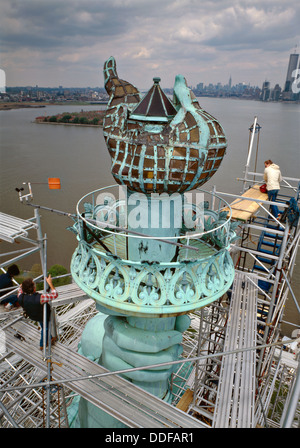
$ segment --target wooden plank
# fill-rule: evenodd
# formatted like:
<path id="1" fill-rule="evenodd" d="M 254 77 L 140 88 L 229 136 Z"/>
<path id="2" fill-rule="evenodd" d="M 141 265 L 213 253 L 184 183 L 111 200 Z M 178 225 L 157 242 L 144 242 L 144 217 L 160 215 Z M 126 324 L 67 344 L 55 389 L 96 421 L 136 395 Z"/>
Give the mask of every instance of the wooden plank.
<path id="1" fill-rule="evenodd" d="M 246 221 L 250 219 L 257 211 L 259 209 L 260 203 L 258 202 L 245 199 L 237 198 L 230 205 L 232 212 L 232 219 L 238 219 L 236 220 Z M 241 197 L 248 198 L 252 198 L 258 200 L 268 200 L 268 196 L 267 193 L 260 193 L 260 185 L 255 185 L 245 192 Z M 228 207 L 224 209 L 229 211 Z"/>
<path id="2" fill-rule="evenodd" d="M 187 412 L 190 405 L 193 399 L 193 392 L 189 389 L 187 389 L 176 406 L 176 407 L 180 409 L 184 412 Z"/>

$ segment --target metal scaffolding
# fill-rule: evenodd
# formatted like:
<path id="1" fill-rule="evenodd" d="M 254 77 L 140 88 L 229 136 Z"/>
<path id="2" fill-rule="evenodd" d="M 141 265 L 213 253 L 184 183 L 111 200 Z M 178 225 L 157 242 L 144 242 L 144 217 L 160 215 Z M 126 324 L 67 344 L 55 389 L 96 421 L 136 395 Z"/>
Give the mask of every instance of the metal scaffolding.
<path id="1" fill-rule="evenodd" d="M 188 412 L 196 415 L 212 427 L 216 427 L 299 426 L 299 348 L 294 355 L 286 351 L 280 337 L 281 324 L 284 318 L 284 311 L 289 292 L 299 312 L 299 305 L 293 292 L 291 282 L 300 238 L 299 227 L 291 227 L 287 221 L 279 222 L 268 209 L 272 202 L 251 197 L 251 193 L 247 194 L 254 186 L 263 183 L 259 180 L 264 174 L 249 171 L 254 134 L 251 137 L 244 179 L 240 179 L 243 183 L 243 194 L 235 195 L 216 191 L 220 196 L 231 197 L 237 202 L 250 202 L 256 206 L 247 208 L 247 218 L 240 221 L 239 230 L 240 242 L 231 245 L 232 256 L 235 261 L 236 274 L 233 287 L 218 304 L 213 304 L 199 313 L 199 337 L 197 350 L 195 340 L 194 349 L 200 355 L 214 354 L 205 362 L 197 363 L 191 375 L 186 382 L 185 391 L 193 390 L 186 408 Z M 294 197 L 299 205 L 299 193 L 300 179 L 283 178 L 285 194 L 278 195 L 277 204 L 284 212 L 290 198 Z M 256 347 L 250 358 L 244 358 L 249 346 Z M 238 348 L 234 358 L 228 357 L 228 349 Z M 299 344 L 300 331 L 294 344 Z"/>
<path id="2" fill-rule="evenodd" d="M 299 356 L 289 351 L 289 343 L 299 343 L 299 334 L 289 341 L 283 340 L 280 331 L 287 299 L 294 300 L 298 311 L 299 306 L 292 288 L 292 278 L 300 237 L 299 225 L 292 228 L 287 221 L 281 222 L 275 219 L 268 209 L 271 201 L 245 196 L 248 189 L 261 183 L 262 173 L 250 172 L 251 151 L 256 137 L 251 135 L 247 162 L 241 195 L 216 192 L 221 196 L 244 200 L 257 204 L 250 218 L 239 222 L 239 241 L 231 244 L 230 253 L 235 263 L 236 275 L 231 289 L 220 299 L 190 314 L 191 324 L 183 336 L 183 353 L 180 361 L 173 361 L 177 368 L 171 379 L 172 406 L 119 377 L 125 371 L 109 372 L 95 362 L 87 359 L 78 353 L 77 347 L 86 323 L 97 314 L 94 302 L 73 283 L 59 288 L 59 298 L 51 304 L 59 342 L 43 352 L 37 349 L 39 333 L 35 325 L 23 317 L 19 309 L 11 312 L 0 311 L 0 427 L 65 427 L 69 425 L 68 406 L 81 396 L 130 427 L 176 428 L 263 427 L 299 427 L 300 411 Z M 39 252 L 45 275 L 47 262 L 47 238 L 42 235 L 38 212 L 36 207 L 32 220 L 19 220 L 4 214 L 0 214 L 0 237 L 11 243 L 21 239 L 29 245 L 28 249 L 10 252 L 0 265 L 1 269 L 33 253 Z M 299 204 L 299 180 L 285 177 L 283 189 L 286 194 L 278 195 L 279 208 L 286 209 L 289 198 L 294 197 Z M 118 249 L 116 243 L 106 238 L 106 244 Z M 36 232 L 36 237 L 29 236 L 30 232 Z"/>

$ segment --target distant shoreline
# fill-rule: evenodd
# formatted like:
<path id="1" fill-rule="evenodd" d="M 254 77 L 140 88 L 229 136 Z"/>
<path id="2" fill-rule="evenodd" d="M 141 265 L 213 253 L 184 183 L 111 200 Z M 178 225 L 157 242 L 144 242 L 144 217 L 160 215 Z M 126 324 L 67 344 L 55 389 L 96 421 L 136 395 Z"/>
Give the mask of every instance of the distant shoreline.
<path id="1" fill-rule="evenodd" d="M 95 124 L 90 124 L 72 123 L 66 123 L 58 122 L 40 121 L 34 121 L 34 123 L 41 124 L 59 125 L 70 126 L 77 126 L 84 127 L 82 126 L 89 127 L 102 127 L 102 122 L 101 124 L 93 125 Z"/>
<path id="2" fill-rule="evenodd" d="M 75 105 L 78 106 L 106 105 L 108 101 L 103 101 L 93 102 L 89 101 L 85 102 L 76 101 L 72 102 L 68 102 L 43 102 L 39 103 L 31 102 L 0 102 L 0 111 L 3 110 L 11 110 L 25 108 L 43 108 L 47 106 L 71 106 Z"/>
<path id="3" fill-rule="evenodd" d="M 47 106 L 85 106 L 102 105 L 106 105 L 109 101 L 99 101 L 91 102 L 93 101 L 81 102 L 72 101 L 68 102 L 43 102 L 39 103 L 31 102 L 0 102 L 0 110 L 13 110 L 25 108 L 43 108 Z M 201 98 L 214 98 L 226 100 L 227 99 L 236 100 L 255 101 L 262 102 L 261 100 L 252 98 L 228 97 L 219 97 L 208 95 L 202 95 L 197 97 L 201 103 Z M 293 104 L 299 105 L 300 101 L 271 101 L 262 103 L 275 103 L 290 104 L 295 105 Z"/>
<path id="4" fill-rule="evenodd" d="M 11 102 L 5 103 L 1 103 L 0 101 L 0 110 L 8 110 L 26 108 L 43 108 L 51 104 L 47 103 L 43 103 L 39 104 L 33 103 L 9 103 Z"/>

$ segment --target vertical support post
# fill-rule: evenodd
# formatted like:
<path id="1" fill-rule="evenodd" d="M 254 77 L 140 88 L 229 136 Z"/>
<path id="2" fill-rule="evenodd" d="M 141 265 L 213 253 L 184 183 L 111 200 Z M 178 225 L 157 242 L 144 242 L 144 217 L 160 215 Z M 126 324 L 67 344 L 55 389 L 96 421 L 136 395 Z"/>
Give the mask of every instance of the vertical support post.
<path id="1" fill-rule="evenodd" d="M 48 291 L 47 290 L 47 280 L 46 282 L 47 274 L 47 240 L 46 233 L 44 238 L 43 238 L 41 229 L 41 225 L 39 212 L 37 208 L 34 209 L 37 226 L 37 233 L 38 241 L 40 249 L 40 257 L 41 261 L 44 280 L 44 292 Z M 48 358 L 47 360 L 46 347 L 47 336 L 49 341 L 48 347 L 49 349 L 49 359 L 51 356 L 51 342 L 50 333 L 47 329 L 47 306 L 46 302 L 43 306 L 43 354 L 44 360 L 48 362 L 47 368 L 47 379 L 49 383 L 51 376 L 51 363 Z M 50 426 L 50 386 L 46 386 L 47 390 L 46 409 L 46 427 L 49 428 Z M 48 329 L 50 331 L 50 324 Z"/>
<path id="2" fill-rule="evenodd" d="M 64 414 L 65 420 L 65 424 L 67 428 L 69 428 L 68 413 L 67 414 L 66 400 L 64 388 L 63 384 L 60 389 L 62 393 L 62 406 Z"/>
<path id="3" fill-rule="evenodd" d="M 254 120 L 252 133 L 249 145 L 248 152 L 248 156 L 245 168 L 245 173 L 244 178 L 247 179 L 248 175 L 251 157 L 252 153 L 252 149 L 254 140 L 255 133 L 257 122 L 257 117 L 255 116 Z M 246 188 L 246 182 L 244 179 L 243 186 L 243 193 L 245 192 Z"/>
<path id="4" fill-rule="evenodd" d="M 288 402 L 287 408 L 284 411 L 282 418 L 282 427 L 284 428 L 288 428 L 292 427 L 293 422 L 296 411 L 300 397 L 300 367 L 298 366 L 296 377 L 292 389 Z"/>
<path id="5" fill-rule="evenodd" d="M 205 309 L 201 308 L 200 313 L 199 325 L 198 336 L 197 356 L 198 357 L 200 357 L 203 329 L 203 318 L 204 310 Z M 192 405 L 195 405 L 196 399 L 196 391 L 198 390 L 198 386 L 199 380 L 198 382 L 199 368 L 199 364 L 200 360 L 199 359 L 196 361 L 195 372 L 195 379 L 193 393 L 193 398 Z"/>
<path id="6" fill-rule="evenodd" d="M 212 197 L 211 201 L 212 199 L 211 207 L 214 212 L 215 208 L 215 201 L 216 189 L 216 185 L 214 185 L 212 189 Z"/>
<path id="7" fill-rule="evenodd" d="M 38 208 L 35 207 L 34 210 L 35 219 L 37 224 L 37 232 L 38 242 L 40 250 L 40 257 L 42 268 L 44 284 L 44 291 L 46 292 L 47 285 L 46 278 L 47 271 L 46 260 L 46 246 L 45 242 L 46 236 L 45 234 L 45 239 L 43 238 L 41 228 L 40 214 L 39 213 Z M 43 349 L 44 359 L 46 356 L 46 320 L 47 322 L 46 315 L 46 303 L 43 307 L 43 325 L 44 329 L 43 334 Z"/>
<path id="8" fill-rule="evenodd" d="M 46 344 L 48 339 L 47 323 L 47 317 L 48 319 L 47 312 L 47 306 L 46 302 L 43 306 L 43 350 L 45 360 L 46 358 Z M 45 294 L 47 291 L 47 284 L 46 280 L 47 274 L 47 270 L 46 249 L 46 238 L 43 242 L 44 253 L 43 266 L 44 289 Z"/>
<path id="9" fill-rule="evenodd" d="M 50 398 L 51 392 L 49 384 L 51 380 L 51 323 L 49 318 L 47 315 L 47 302 L 43 306 L 43 316 L 44 320 L 43 324 L 44 328 L 43 336 L 44 336 L 43 346 L 44 352 L 44 357 L 47 364 L 47 380 L 48 384 L 46 387 L 46 427 L 50 429 Z M 44 272 L 44 292 L 47 292 L 47 284 L 46 280 L 47 274 L 47 240 L 45 234 L 44 243 L 44 266 L 43 264 Z M 46 340 L 48 343 L 48 354 L 46 354 L 47 349 Z M 49 325 L 47 324 L 49 319 Z"/>

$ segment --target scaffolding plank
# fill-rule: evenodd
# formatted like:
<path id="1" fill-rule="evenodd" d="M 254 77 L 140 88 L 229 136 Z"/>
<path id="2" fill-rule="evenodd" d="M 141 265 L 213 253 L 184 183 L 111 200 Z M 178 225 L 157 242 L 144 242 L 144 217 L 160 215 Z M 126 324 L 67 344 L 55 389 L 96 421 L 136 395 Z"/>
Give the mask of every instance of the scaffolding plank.
<path id="1" fill-rule="evenodd" d="M 56 316 L 57 323 L 59 327 L 69 322 L 73 319 L 78 318 L 79 315 L 88 308 L 96 302 L 92 299 L 87 299 L 89 300 L 80 301 L 75 305 L 70 310 L 65 313 L 61 315 Z"/>
<path id="2" fill-rule="evenodd" d="M 230 205 L 232 212 L 232 219 L 235 219 L 243 221 L 248 221 L 256 213 L 260 206 L 260 202 L 252 201 L 249 199 L 241 199 L 244 198 L 251 198 L 264 201 L 269 199 L 267 193 L 262 193 L 261 194 L 258 183 L 251 188 L 242 194 L 242 198 L 238 198 L 233 201 Z M 228 211 L 228 208 L 223 209 Z"/>
<path id="3" fill-rule="evenodd" d="M 37 228 L 37 225 L 33 222 L 29 220 L 26 220 L 19 218 L 0 212 L 0 239 L 4 240 L 8 242 L 13 243 L 17 237 L 28 237 L 28 230 L 33 228 Z"/>
<path id="4" fill-rule="evenodd" d="M 116 375 L 68 382 L 68 387 L 85 398 L 90 402 L 119 420 L 129 427 L 178 428 L 206 427 L 200 421 L 152 395 L 128 381 Z M 80 378 L 90 375 L 100 374 L 108 372 L 105 368 L 71 350 L 62 344 L 58 343 L 52 349 L 53 370 L 52 374 L 53 380 L 67 380 L 73 378 Z M 28 322 L 20 321 L 5 330 L 5 341 L 8 347 L 16 353 L 21 355 L 30 363 L 47 373 L 47 364 L 42 358 L 42 353 L 38 348 L 39 330 Z M 16 333 L 24 337 L 24 341 L 15 337 Z"/>
<path id="5" fill-rule="evenodd" d="M 256 346 L 257 292 L 257 279 L 249 274 L 236 271 L 232 293 L 226 334 L 224 346 L 224 352 L 239 349 L 239 352 L 223 356 L 219 381 L 213 425 L 216 428 L 250 428 L 254 426 L 255 373 L 255 350 L 244 351 L 245 348 Z M 252 281 L 248 280 L 247 276 L 251 276 Z"/>
<path id="6" fill-rule="evenodd" d="M 83 290 L 81 290 L 77 284 L 73 282 L 69 284 L 61 286 L 56 287 L 56 289 L 58 293 L 58 298 L 52 301 L 51 305 L 53 308 L 70 303 L 77 302 L 81 300 L 88 300 L 89 298 Z"/>

